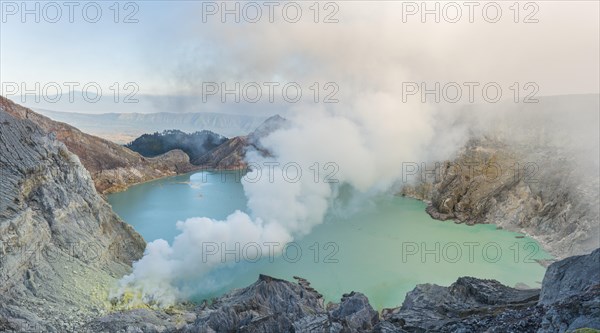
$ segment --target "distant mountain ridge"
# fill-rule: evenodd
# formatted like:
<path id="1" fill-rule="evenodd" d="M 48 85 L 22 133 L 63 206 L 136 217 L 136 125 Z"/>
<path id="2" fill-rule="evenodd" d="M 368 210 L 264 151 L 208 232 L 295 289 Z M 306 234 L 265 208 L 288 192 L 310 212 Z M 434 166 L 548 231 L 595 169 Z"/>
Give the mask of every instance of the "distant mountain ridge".
<path id="1" fill-rule="evenodd" d="M 146 157 L 155 157 L 176 149 L 184 151 L 190 158 L 191 161 L 204 155 L 211 150 L 217 147 L 229 139 L 219 134 L 205 130 L 188 134 L 178 130 L 167 130 L 160 133 L 156 132 L 152 134 L 145 134 L 124 146 L 130 149 L 137 152 Z"/>
<path id="2" fill-rule="evenodd" d="M 146 114 L 136 113 L 116 113 L 90 114 L 54 111 L 42 109 L 36 109 L 36 111 L 54 120 L 67 123 L 83 131 L 118 143 L 125 144 L 146 133 L 159 132 L 166 130 L 175 129 L 185 132 L 191 133 L 201 130 L 208 130 L 228 137 L 243 136 L 251 132 L 263 122 L 267 117 L 260 116 L 202 112 L 186 113 L 170 113 L 166 112 Z"/>

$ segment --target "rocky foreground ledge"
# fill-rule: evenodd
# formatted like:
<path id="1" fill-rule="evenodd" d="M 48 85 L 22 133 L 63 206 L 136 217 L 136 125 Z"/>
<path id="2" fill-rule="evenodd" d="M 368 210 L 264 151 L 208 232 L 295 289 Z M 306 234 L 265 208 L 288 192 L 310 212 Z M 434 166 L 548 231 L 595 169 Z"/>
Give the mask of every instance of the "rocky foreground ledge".
<path id="1" fill-rule="evenodd" d="M 296 283 L 261 275 L 255 283 L 245 288 L 235 290 L 213 301 L 211 305 L 204 304 L 192 310 L 179 310 L 157 311 L 141 309 L 111 314 L 88 324 L 85 329 L 90 332 L 175 332 L 179 333 L 206 332 L 383 332 L 391 333 L 422 332 L 573 332 L 583 328 L 600 329 L 600 248 L 590 254 L 573 257 L 551 264 L 545 276 L 541 289 L 520 290 L 505 286 L 494 280 L 485 280 L 469 277 L 462 277 L 449 287 L 427 284 L 419 285 L 407 295 L 402 307 L 383 310 L 381 314 L 373 309 L 365 295 L 355 292 L 344 295 L 339 303 L 324 304 L 322 296 L 304 279 L 298 278 Z"/>

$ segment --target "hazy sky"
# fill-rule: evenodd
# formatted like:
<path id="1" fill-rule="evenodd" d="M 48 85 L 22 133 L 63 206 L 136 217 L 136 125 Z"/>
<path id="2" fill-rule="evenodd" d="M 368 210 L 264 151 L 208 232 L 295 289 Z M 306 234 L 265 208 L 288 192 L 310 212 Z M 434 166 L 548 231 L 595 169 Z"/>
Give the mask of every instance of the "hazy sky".
<path id="1" fill-rule="evenodd" d="M 489 82 L 496 82 L 504 89 L 503 98 L 511 98 L 510 88 L 514 82 L 519 82 L 520 98 L 534 90 L 537 96 L 582 93 L 599 93 L 599 1 L 539 1 L 519 4 L 518 14 L 512 2 L 481 2 L 474 7 L 455 1 L 463 15 L 454 23 L 457 8 L 447 2 L 428 2 L 428 10 L 439 4 L 440 23 L 435 22 L 434 14 L 428 14 L 422 23 L 420 2 L 362 1 L 319 3 L 319 16 L 316 23 L 313 2 L 297 2 L 303 8 L 298 23 L 292 23 L 295 7 L 289 7 L 284 18 L 283 1 L 273 8 L 273 23 L 269 22 L 269 7 L 259 2 L 262 16 L 258 23 L 247 22 L 255 16 L 255 8 L 241 6 L 240 24 L 231 13 L 222 24 L 220 14 L 222 2 L 172 1 L 120 2 L 118 16 L 113 2 L 81 3 L 74 7 L 71 24 L 68 6 L 58 2 L 63 15 L 56 19 L 56 8 L 39 3 L 40 23 L 35 22 L 35 14 L 27 14 L 23 23 L 21 2 L 3 1 L 0 34 L 0 78 L 6 95 L 6 84 L 16 83 L 32 89 L 37 81 L 42 88 L 52 81 L 64 86 L 63 82 L 99 83 L 105 95 L 110 95 L 116 81 L 122 90 L 121 101 L 129 90 L 122 86 L 133 81 L 139 89 L 136 95 L 150 94 L 167 95 L 171 94 L 200 95 L 203 82 L 258 82 L 299 82 L 305 96 L 311 95 L 310 84 L 319 81 L 322 94 L 331 93 L 322 86 L 332 81 L 339 87 L 336 97 L 352 96 L 365 90 L 396 92 L 401 99 L 402 82 L 449 83 L 479 82 L 481 86 Z M 41 103 L 40 107 L 72 111 L 139 111 L 140 105 L 113 104 L 108 98 L 95 105 L 76 101 L 75 105 Z M 178 101 L 151 103 L 163 111 L 185 111 L 194 103 Z M 206 105 L 212 112 L 226 107 L 220 102 Z M 274 100 L 278 108 L 290 108 L 289 102 Z M 103 10 L 96 23 L 88 23 L 96 18 L 96 4 Z M 495 20 L 497 6 L 503 11 L 495 23 L 486 22 Z M 220 9 L 216 15 L 208 15 L 214 4 Z M 536 88 L 523 89 L 527 82 L 535 83 Z M 35 8 L 36 2 L 25 2 L 29 9 Z M 338 23 L 324 23 L 328 15 Z M 124 23 L 128 14 L 136 23 Z M 233 9 L 234 1 L 224 4 Z"/>

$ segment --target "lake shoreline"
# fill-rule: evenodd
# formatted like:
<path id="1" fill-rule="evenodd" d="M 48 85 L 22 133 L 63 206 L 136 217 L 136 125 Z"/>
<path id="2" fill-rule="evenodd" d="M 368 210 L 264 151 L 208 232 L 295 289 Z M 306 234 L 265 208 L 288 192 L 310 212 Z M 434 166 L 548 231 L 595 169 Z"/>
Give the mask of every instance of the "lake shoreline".
<path id="1" fill-rule="evenodd" d="M 410 290 L 420 283 L 435 283 L 439 285 L 449 285 L 459 276 L 458 272 L 484 278 L 497 279 L 509 285 L 525 284 L 535 288 L 545 269 L 536 261 L 534 266 L 511 263 L 511 246 L 522 248 L 527 242 L 536 241 L 505 230 L 498 230 L 490 225 L 466 226 L 444 223 L 425 214 L 426 202 L 414 198 L 391 195 L 384 195 L 350 216 L 330 215 L 323 223 L 314 227 L 311 233 L 294 241 L 301 247 L 304 255 L 301 261 L 292 265 L 285 263 L 280 256 L 277 263 L 246 265 L 243 278 L 235 279 L 217 292 L 205 296 L 193 297 L 199 300 L 221 295 L 234 288 L 240 288 L 252 282 L 257 274 L 265 274 L 291 280 L 293 276 L 300 275 L 313 283 L 316 289 L 323 291 L 325 298 L 332 301 L 348 290 L 360 290 L 371 296 L 373 306 L 379 309 L 397 305 Z M 240 181 L 228 176 L 226 182 L 222 182 L 222 173 L 229 173 L 239 176 L 235 170 L 203 171 L 207 173 L 200 176 L 198 171 L 132 186 L 128 191 L 133 192 L 111 194 L 109 200 L 115 211 L 124 220 L 131 225 L 149 242 L 159 238 L 165 239 L 171 244 L 180 231 L 175 228 L 174 222 L 202 216 L 222 220 L 239 208 L 242 212 L 247 199 Z M 486 262 L 481 252 L 485 245 L 493 245 L 489 250 L 492 255 L 494 248 L 500 246 L 502 257 L 497 264 Z M 475 263 L 468 263 L 466 255 L 469 250 L 462 242 L 480 242 Z M 411 251 L 425 251 L 436 247 L 440 263 L 433 262 L 435 255 L 426 255 L 427 262 L 421 263 L 420 253 L 407 253 Z M 331 241 L 338 245 L 337 256 L 331 257 L 338 260 L 339 264 L 330 264 L 325 261 L 331 250 Z M 455 242 L 459 243 L 463 258 L 457 261 L 447 257 L 456 247 Z M 368 267 L 363 274 L 352 273 L 358 264 Z M 503 270 L 516 271 L 516 278 L 504 275 Z M 308 261 L 318 254 L 319 262 L 315 265 Z M 433 273 L 415 273 L 424 268 Z M 229 198 L 233 195 L 238 204 L 232 204 Z M 318 244 L 321 252 L 315 253 L 314 244 Z M 208 177 L 207 186 L 201 186 L 204 181 L 204 177 Z M 446 273 L 436 276 L 430 274 L 441 271 Z M 393 257 L 380 255 L 394 253 Z M 384 258 L 388 258 L 388 264 L 383 263 Z M 232 271 L 228 276 L 239 274 Z M 424 248 L 419 248 L 422 243 L 426 244 Z M 501 269 L 506 265 L 513 268 Z M 528 253 L 521 253 L 521 259 Z"/>

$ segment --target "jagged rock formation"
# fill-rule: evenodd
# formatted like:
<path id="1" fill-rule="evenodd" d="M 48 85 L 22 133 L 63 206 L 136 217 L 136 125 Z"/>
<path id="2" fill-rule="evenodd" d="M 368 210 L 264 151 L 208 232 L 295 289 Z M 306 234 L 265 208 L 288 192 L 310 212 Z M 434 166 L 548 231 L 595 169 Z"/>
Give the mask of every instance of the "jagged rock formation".
<path id="1" fill-rule="evenodd" d="M 511 315 L 518 314 L 518 310 L 536 305 L 539 297 L 539 289 L 519 290 L 505 286 L 494 280 L 484 280 L 468 277 L 462 277 L 449 287 L 444 287 L 428 284 L 419 285 L 412 291 L 408 293 L 402 307 L 384 311 L 383 318 L 398 325 L 409 332 L 423 330 L 441 332 L 466 331 L 483 331 L 491 326 L 501 325 L 504 331 L 514 330 L 531 331 L 535 330 L 525 330 L 526 326 L 512 327 L 510 323 L 502 319 L 494 318 L 497 313 L 516 310 Z M 527 314 L 519 318 L 520 322 L 532 326 L 538 325 L 535 321 L 535 314 L 531 315 Z"/>
<path id="2" fill-rule="evenodd" d="M 0 107 L 6 112 L 20 119 L 27 119 L 34 123 L 47 132 L 55 134 L 57 139 L 68 147 L 69 151 L 77 155 L 84 166 L 91 174 L 96 188 L 100 193 L 108 193 L 121 191 L 134 184 L 187 172 L 193 171 L 197 168 L 189 163 L 189 158 L 183 151 L 175 150 L 154 158 L 146 158 L 137 153 L 117 144 L 85 133 L 67 124 L 54 121 L 44 116 L 38 114 L 27 108 L 20 106 L 5 98 L 0 95 Z"/>
<path id="3" fill-rule="evenodd" d="M 133 260 L 141 258 L 145 245 L 144 240 L 128 225 L 120 220 L 112 211 L 109 205 L 97 194 L 89 174 L 83 167 L 77 157 L 68 151 L 65 146 L 29 119 L 16 118 L 4 111 L 7 104 L 3 103 L 0 114 L 0 332 L 78 332 L 81 325 L 108 310 L 107 297 L 108 290 L 121 276 L 129 271 Z"/>
<path id="4" fill-rule="evenodd" d="M 188 134 L 178 130 L 167 130 L 160 133 L 145 134 L 137 138 L 125 146 L 130 149 L 146 157 L 155 157 L 166 153 L 172 150 L 183 150 L 190 158 L 190 160 L 194 160 L 204 155 L 209 151 L 217 147 L 227 141 L 227 138 L 213 132 L 205 130 Z"/>
<path id="5" fill-rule="evenodd" d="M 600 248 L 588 255 L 569 258 L 552 264 L 545 276 L 541 291 L 537 289 L 527 290 L 518 290 L 504 286 L 496 281 L 471 278 L 461 278 L 448 288 L 434 285 L 420 285 L 408 294 L 401 308 L 384 311 L 383 318 L 393 323 L 398 323 L 407 332 L 534 332 L 543 333 L 572 331 L 579 328 L 589 328 L 600 329 Z"/>
<path id="6" fill-rule="evenodd" d="M 370 305 L 364 294 L 353 292 L 343 295 L 340 303 L 324 305 L 321 295 L 304 279 L 296 277 L 298 284 L 262 275 L 253 285 L 231 292 L 214 300 L 212 304 L 204 303 L 195 309 L 159 311 L 141 310 L 110 314 L 91 323 L 88 327 L 92 332 L 175 332 L 179 333 L 198 332 L 367 332 L 405 333 L 440 332 L 531 332 L 544 333 L 573 331 L 580 328 L 600 329 L 600 248 L 589 255 L 569 258 L 551 265 L 541 289 L 519 290 L 505 286 L 494 280 L 485 280 L 469 277 L 460 278 L 448 288 L 429 284 L 419 285 L 408 294 L 402 306 L 394 309 L 384 309 L 380 315 Z"/>
<path id="7" fill-rule="evenodd" d="M 596 285 L 600 283 L 600 251 L 597 250 L 586 256 L 578 256 L 570 257 L 549 266 L 542 282 L 542 291 L 540 297 L 540 304 L 551 304 L 585 292 L 588 287 Z"/>
<path id="8" fill-rule="evenodd" d="M 427 165 L 427 171 L 420 167 L 422 173 L 414 177 L 415 183 L 402 189 L 401 194 L 430 202 L 427 212 L 434 218 L 443 220 L 452 219 L 469 224 L 491 223 L 507 229 L 527 233 L 544 245 L 546 249 L 559 258 L 586 253 L 600 246 L 599 203 L 598 176 L 585 171 L 581 166 L 566 158 L 560 150 L 547 147 L 526 147 L 510 146 L 491 139 L 472 140 L 452 161 Z"/>
<path id="9" fill-rule="evenodd" d="M 252 132 L 248 135 L 248 139 L 250 144 L 254 145 L 258 150 L 264 150 L 264 148 L 260 142 L 261 139 L 267 136 L 273 132 L 279 129 L 287 127 L 287 120 L 279 115 L 275 115 L 268 118 L 259 126 Z"/>
<path id="10" fill-rule="evenodd" d="M 242 327 L 249 331 L 289 331 L 293 328 L 296 321 L 309 316 L 318 316 L 325 313 L 322 298 L 315 292 L 310 292 L 300 285 L 262 275 L 258 281 L 248 287 L 233 291 L 217 300 L 210 306 L 200 312 L 199 317 L 190 327 L 183 329 L 182 332 L 208 331 L 213 330 L 219 332 L 235 331 Z"/>
<path id="11" fill-rule="evenodd" d="M 231 138 L 220 146 L 214 149 L 205 155 L 192 161 L 195 164 L 207 169 L 224 170 L 228 170 L 243 169 L 248 167 L 245 157 L 247 149 L 254 149 L 263 153 L 267 153 L 259 140 L 276 130 L 286 125 L 286 119 L 276 114 L 266 120 L 251 133 L 247 136 L 242 136 Z"/>
<path id="12" fill-rule="evenodd" d="M 370 331 L 379 327 L 378 313 L 371 307 L 365 295 L 353 292 L 344 296 L 339 304 L 329 304 L 326 308 L 323 302 L 322 295 L 315 291 L 305 279 L 297 278 L 300 283 L 293 283 L 264 275 L 261 275 L 255 283 L 245 288 L 234 290 L 227 294 L 214 300 L 211 305 L 203 304 L 193 311 L 180 311 L 176 314 L 149 310 L 137 310 L 129 311 L 127 316 L 117 313 L 100 318 L 89 324 L 88 329 L 94 332 L 130 332 L 142 327 L 142 332 L 175 332 L 179 333 L 198 332 L 355 332 Z"/>
<path id="13" fill-rule="evenodd" d="M 600 248 L 588 255 L 570 257 L 550 265 L 543 279 L 539 303 L 545 310 L 541 325 L 543 332 L 563 332 L 585 327 L 600 329 Z"/>
<path id="14" fill-rule="evenodd" d="M 247 168 L 247 164 L 244 159 L 246 150 L 248 145 L 246 137 L 234 137 L 209 152 L 201 157 L 192 161 L 192 163 L 201 166 L 205 169 L 222 170 L 235 170 Z"/>

